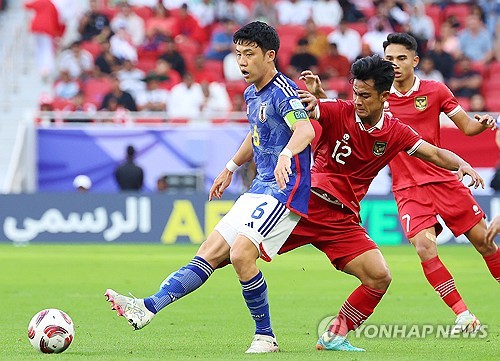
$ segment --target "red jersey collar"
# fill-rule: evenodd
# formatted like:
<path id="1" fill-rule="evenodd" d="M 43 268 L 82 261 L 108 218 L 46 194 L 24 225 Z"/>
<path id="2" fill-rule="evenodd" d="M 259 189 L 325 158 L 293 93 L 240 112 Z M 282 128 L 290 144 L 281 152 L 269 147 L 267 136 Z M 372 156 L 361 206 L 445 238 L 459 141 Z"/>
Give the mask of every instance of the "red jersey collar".
<path id="1" fill-rule="evenodd" d="M 418 76 L 414 75 L 415 81 L 414 79 L 414 83 L 412 87 L 407 93 L 403 94 L 400 92 L 392 85 L 390 91 L 391 94 L 394 94 L 399 97 L 408 97 L 414 92 L 418 91 L 420 84 L 420 80 Z"/>
<path id="2" fill-rule="evenodd" d="M 383 126 L 385 116 L 385 112 L 383 111 L 380 119 L 377 123 L 368 129 L 365 126 L 362 121 L 356 113 L 355 114 L 355 120 L 358 124 L 362 130 L 366 131 L 369 133 L 373 132 L 376 129 L 381 130 Z"/>

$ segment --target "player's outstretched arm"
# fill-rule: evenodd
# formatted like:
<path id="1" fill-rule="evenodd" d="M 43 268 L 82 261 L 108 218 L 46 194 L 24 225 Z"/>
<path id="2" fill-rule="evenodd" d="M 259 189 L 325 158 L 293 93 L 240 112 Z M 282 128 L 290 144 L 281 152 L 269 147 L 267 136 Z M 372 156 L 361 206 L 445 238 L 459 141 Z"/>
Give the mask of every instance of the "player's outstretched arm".
<path id="1" fill-rule="evenodd" d="M 485 238 L 486 242 L 490 244 L 493 243 L 495 236 L 500 233 L 500 215 L 494 218 L 489 225 L 486 234 Z"/>
<path id="2" fill-rule="evenodd" d="M 461 181 L 465 175 L 469 175 L 471 177 L 471 181 L 468 187 L 473 186 L 477 189 L 480 185 L 484 190 L 484 181 L 476 171 L 463 159 L 451 151 L 437 147 L 424 141 L 413 154 L 413 155 L 419 158 L 430 162 L 438 166 L 452 171 L 456 171 L 457 177 Z"/>
<path id="3" fill-rule="evenodd" d="M 209 201 L 211 201 L 213 197 L 220 199 L 225 190 L 230 185 L 234 171 L 240 166 L 245 163 L 252 159 L 253 155 L 252 140 L 251 133 L 249 132 L 238 150 L 226 166 L 216 178 L 213 183 L 209 192 Z"/>
<path id="4" fill-rule="evenodd" d="M 318 98 L 327 98 L 327 96 L 323 88 L 322 89 L 321 81 L 318 75 L 314 74 L 311 70 L 306 70 L 301 72 L 299 79 L 304 81 L 309 92 L 311 93 Z"/>
<path id="5" fill-rule="evenodd" d="M 316 119 L 315 115 L 315 111 L 316 107 L 318 104 L 318 100 L 313 94 L 308 91 L 304 90 L 297 90 L 299 98 L 305 107 L 306 112 L 308 113 L 310 118 Z"/>
<path id="6" fill-rule="evenodd" d="M 314 129 L 308 119 L 295 122 L 292 127 L 293 133 L 288 143 L 278 158 L 278 161 L 274 173 L 278 185 L 280 189 L 286 189 L 286 184 L 289 180 L 289 176 L 292 172 L 291 167 L 291 158 L 306 148 L 312 141 L 315 135 Z"/>
<path id="7" fill-rule="evenodd" d="M 487 114 L 481 115 L 475 114 L 474 119 L 470 118 L 468 114 L 462 110 L 455 115 L 451 117 L 452 120 L 457 126 L 465 135 L 472 136 L 476 135 L 482 132 L 486 129 L 496 129 L 496 121 L 491 115 Z"/>

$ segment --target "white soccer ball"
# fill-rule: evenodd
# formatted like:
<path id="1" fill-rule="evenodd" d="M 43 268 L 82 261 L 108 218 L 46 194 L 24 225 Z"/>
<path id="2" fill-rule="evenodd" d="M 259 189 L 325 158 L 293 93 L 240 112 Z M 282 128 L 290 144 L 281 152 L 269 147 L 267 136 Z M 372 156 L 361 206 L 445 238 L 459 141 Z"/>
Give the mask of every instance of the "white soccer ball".
<path id="1" fill-rule="evenodd" d="M 70 345 L 74 338 L 74 324 L 70 317 L 63 311 L 56 309 L 45 309 L 34 315 L 28 326 L 28 337 L 31 344 L 35 349 L 43 353 L 60 353 L 66 350 Z"/>

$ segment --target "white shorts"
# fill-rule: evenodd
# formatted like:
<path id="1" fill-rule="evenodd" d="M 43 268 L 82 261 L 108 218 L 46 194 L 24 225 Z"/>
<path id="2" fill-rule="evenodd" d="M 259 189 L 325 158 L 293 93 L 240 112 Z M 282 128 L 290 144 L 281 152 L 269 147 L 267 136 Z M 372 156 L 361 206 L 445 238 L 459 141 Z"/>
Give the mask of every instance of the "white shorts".
<path id="1" fill-rule="evenodd" d="M 259 251 L 260 257 L 269 262 L 274 258 L 281 247 L 285 242 L 300 219 L 300 216 L 290 211 L 286 206 L 270 195 L 246 193 L 240 196 L 231 209 L 219 222 L 215 228 L 224 238 L 231 247 L 238 234 L 242 234 L 253 242 Z"/>

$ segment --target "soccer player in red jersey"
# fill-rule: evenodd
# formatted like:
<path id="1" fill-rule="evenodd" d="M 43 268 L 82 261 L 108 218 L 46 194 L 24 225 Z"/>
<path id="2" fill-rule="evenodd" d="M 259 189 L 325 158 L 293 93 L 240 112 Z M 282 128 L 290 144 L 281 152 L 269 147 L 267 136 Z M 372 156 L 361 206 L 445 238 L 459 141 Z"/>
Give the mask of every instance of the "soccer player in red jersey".
<path id="1" fill-rule="evenodd" d="M 393 64 L 375 55 L 357 60 L 352 66 L 354 101 L 325 99 L 319 102 L 311 94 L 309 99 L 315 107 L 309 106 L 311 118 L 317 119 L 323 128 L 314 153 L 314 163 L 311 176 L 311 197 L 309 201 L 309 217 L 301 219 L 278 253 L 284 253 L 306 244 L 311 244 L 326 254 L 333 265 L 339 270 L 356 277 L 362 282 L 343 304 L 336 319 L 329 328 L 319 339 L 316 348 L 322 350 L 365 351 L 351 345 L 346 338 L 347 333 L 360 325 L 371 315 L 385 293 L 391 281 L 391 276 L 383 256 L 360 223 L 360 204 L 376 174 L 399 153 L 404 152 L 450 170 L 456 170 L 460 180 L 466 173 L 472 177 L 471 185 L 484 187 L 484 182 L 466 162 L 452 152 L 441 149 L 425 141 L 411 128 L 384 111 L 384 103 L 389 96 L 394 76 Z M 301 75 L 307 83 L 311 75 L 313 80 L 315 75 L 307 71 Z M 307 94 L 301 98 L 307 102 Z"/>
<path id="2" fill-rule="evenodd" d="M 438 256 L 436 237 L 443 229 L 435 216 L 439 215 L 456 236 L 464 234 L 483 257 L 493 277 L 500 282 L 500 251 L 491 238 L 485 238 L 486 226 L 485 215 L 467 188 L 452 173 L 427 162 L 400 154 L 389 164 L 393 180 L 393 191 L 398 207 L 399 216 L 404 231 L 409 240 L 414 246 L 420 258 L 425 277 L 443 300 L 456 314 L 457 331 L 468 331 L 476 329 L 480 322 L 468 309 L 457 289 L 452 276 Z M 391 33 L 383 45 L 386 59 L 395 65 L 395 78 L 388 101 L 388 111 L 413 128 L 428 142 L 440 146 L 440 112 L 446 114 L 465 135 L 472 136 L 478 134 L 488 128 L 494 127 L 495 121 L 490 115 L 476 116 L 472 120 L 461 107 L 452 93 L 444 84 L 430 80 L 420 80 L 414 73 L 414 68 L 418 65 L 417 44 L 413 37 L 404 33 Z"/>

